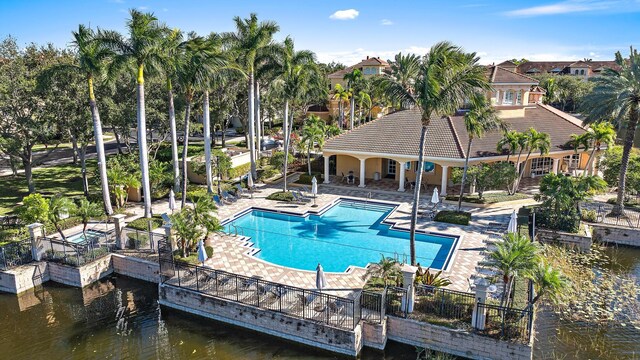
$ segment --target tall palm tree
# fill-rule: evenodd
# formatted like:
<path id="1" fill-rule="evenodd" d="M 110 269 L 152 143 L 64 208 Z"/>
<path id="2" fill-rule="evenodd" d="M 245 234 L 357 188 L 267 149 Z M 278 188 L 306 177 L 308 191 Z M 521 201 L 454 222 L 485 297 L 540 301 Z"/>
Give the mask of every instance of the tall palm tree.
<path id="1" fill-rule="evenodd" d="M 366 91 L 362 90 L 358 92 L 357 97 L 359 102 L 358 106 L 359 110 L 358 125 L 360 125 L 363 121 L 363 116 L 362 111 L 366 108 L 370 113 L 372 105 L 372 100 L 370 95 Z"/>
<path id="2" fill-rule="evenodd" d="M 355 96 L 353 96 L 356 92 L 355 86 L 363 79 L 363 73 L 358 69 L 353 69 L 352 71 L 344 75 L 343 80 L 347 81 L 347 90 L 351 92 L 352 95 L 350 101 L 350 129 L 353 129 L 354 125 L 355 103 Z"/>
<path id="3" fill-rule="evenodd" d="M 468 166 L 472 143 L 475 137 L 479 138 L 483 136 L 485 132 L 493 130 L 505 126 L 501 119 L 498 117 L 497 112 L 487 99 L 485 95 L 481 93 L 477 93 L 471 99 L 469 112 L 464 115 L 464 123 L 468 136 L 468 141 L 466 153 L 460 192 L 458 203 L 458 211 L 461 211 L 462 201 L 467 176 Z"/>
<path id="4" fill-rule="evenodd" d="M 307 152 L 308 174 L 311 175 L 311 161 L 310 163 L 311 150 L 316 147 L 321 149 L 324 144 L 326 132 L 326 126 L 325 122 L 316 115 L 312 114 L 306 119 L 302 129 L 302 141 L 307 147 Z"/>
<path id="5" fill-rule="evenodd" d="M 338 125 L 342 130 L 344 127 L 344 102 L 348 101 L 353 97 L 350 91 L 338 83 L 334 88 L 333 97 L 331 98 L 338 100 L 338 109 L 339 113 Z"/>
<path id="6" fill-rule="evenodd" d="M 616 63 L 620 67 L 620 71 L 609 69 L 602 70 L 601 75 L 591 79 L 595 84 L 593 91 L 585 97 L 583 104 L 587 114 L 586 123 L 592 122 L 610 118 L 620 126 L 624 124 L 626 130 L 623 147 L 622 161 L 620 169 L 616 205 L 612 211 L 616 215 L 622 213 L 624 206 L 623 202 L 626 189 L 626 176 L 631 150 L 633 146 L 636 130 L 640 116 L 640 54 L 631 46 L 628 60 L 623 58 L 620 52 L 616 52 Z"/>
<path id="7" fill-rule="evenodd" d="M 82 232 L 86 240 L 86 230 L 89 221 L 93 218 L 103 215 L 103 211 L 97 203 L 90 202 L 85 198 L 80 199 L 79 206 L 75 209 L 74 214 L 75 216 L 79 217 L 83 225 Z"/>
<path id="8" fill-rule="evenodd" d="M 508 298 L 511 288 L 513 278 L 518 275 L 522 274 L 526 274 L 533 269 L 536 264 L 538 249 L 536 243 L 530 241 L 526 236 L 516 233 L 508 233 L 503 236 L 503 241 L 496 243 L 496 249 L 489 253 L 489 258 L 492 265 L 502 276 L 503 284 L 503 292 L 501 301 L 501 305 L 508 306 Z"/>
<path id="9" fill-rule="evenodd" d="M 586 132 L 581 134 L 572 134 L 571 137 L 570 143 L 573 147 L 576 155 L 580 149 L 587 151 L 590 149 L 592 140 L 590 132 Z M 576 176 L 576 168 L 574 168 L 573 171 Z"/>
<path id="10" fill-rule="evenodd" d="M 535 151 L 539 151 L 541 156 L 546 154 L 549 152 L 551 144 L 549 134 L 541 132 L 539 132 L 535 128 L 530 128 L 525 132 L 526 136 L 526 143 L 525 148 L 528 150 L 527 155 L 524 161 L 525 165 L 529 159 L 531 154 Z M 518 179 L 516 181 L 515 193 L 517 192 L 521 180 L 526 166 L 522 166 L 521 170 L 520 168 Z"/>
<path id="11" fill-rule="evenodd" d="M 409 106 L 416 106 L 420 108 L 422 124 L 419 147 L 418 161 L 411 219 L 410 244 L 411 264 L 416 265 L 415 242 L 415 232 L 424 160 L 424 152 L 427 129 L 432 117 L 450 115 L 478 90 L 490 90 L 490 85 L 485 76 L 485 68 L 477 63 L 479 59 L 475 53 L 464 53 L 462 49 L 448 42 L 441 42 L 434 45 L 426 55 L 422 58 L 417 75 L 413 81 L 413 89 L 407 87 L 392 76 L 383 77 L 380 84 L 385 89 L 385 93 L 397 103 Z"/>
<path id="12" fill-rule="evenodd" d="M 390 77 L 403 88 L 407 92 L 413 92 L 413 87 L 414 89 L 416 79 L 419 75 L 421 67 L 421 60 L 418 55 L 412 54 L 403 55 L 401 52 L 395 55 L 394 60 L 389 63 L 390 68 L 386 72 L 386 77 Z M 411 104 L 398 103 L 397 105 L 401 108 L 408 108 Z M 376 81 L 378 83 L 387 81 L 383 78 Z"/>
<path id="13" fill-rule="evenodd" d="M 510 156 L 514 154 L 519 148 L 520 132 L 513 130 L 508 131 L 504 132 L 502 138 L 498 141 L 497 146 L 497 151 L 502 152 L 506 146 L 508 152 L 506 162 L 509 162 Z"/>
<path id="14" fill-rule="evenodd" d="M 137 137 L 144 198 L 144 217 L 151 218 L 151 192 L 150 188 L 146 122 L 144 77 L 145 69 L 151 71 L 157 70 L 161 61 L 163 40 L 168 30 L 164 25 L 160 24 L 157 18 L 151 13 L 143 13 L 135 9 L 130 9 L 130 17 L 126 25 L 129 37 L 125 38 L 115 31 L 103 31 L 99 33 L 100 42 L 116 50 L 119 54 L 116 61 L 122 63 L 129 63 L 135 67 L 137 87 L 137 120 L 138 132 Z"/>
<path id="15" fill-rule="evenodd" d="M 555 269 L 550 265 L 545 263 L 544 261 L 540 261 L 540 263 L 536 266 L 526 275 L 533 283 L 536 296 L 532 300 L 530 306 L 532 306 L 537 303 L 540 299 L 547 298 L 554 302 L 566 287 L 567 283 L 567 279 L 563 276 L 561 272 Z"/>
<path id="16" fill-rule="evenodd" d="M 267 54 L 271 54 L 275 55 L 278 51 L 278 47 L 273 40 L 273 35 L 279 31 L 279 27 L 274 21 L 259 21 L 255 13 L 251 13 L 248 19 L 243 19 L 236 16 L 233 20 L 236 27 L 236 31 L 232 33 L 227 33 L 223 35 L 229 41 L 231 48 L 237 56 L 237 61 L 248 76 L 247 90 L 248 90 L 248 117 L 249 145 L 252 176 L 256 179 L 257 175 L 255 153 L 255 112 L 254 108 L 255 104 L 255 85 L 254 80 L 256 61 L 259 56 Z"/>
<path id="17" fill-rule="evenodd" d="M 616 138 L 616 134 L 615 127 L 609 122 L 605 121 L 591 124 L 588 133 L 590 138 L 592 142 L 592 149 L 585 169 L 592 169 L 594 165 L 594 161 L 596 156 L 596 151 L 601 151 L 603 145 L 609 146 L 613 144 Z"/>
<path id="18" fill-rule="evenodd" d="M 91 111 L 98 164 L 105 213 L 109 215 L 113 214 L 107 174 L 106 161 L 102 131 L 102 126 L 94 92 L 94 82 L 107 76 L 106 65 L 107 61 L 114 54 L 96 40 L 96 35 L 94 31 L 88 28 L 83 25 L 79 25 L 78 31 L 72 33 L 74 38 L 72 43 L 76 51 L 78 61 L 75 67 L 78 71 L 84 73 L 87 81 L 89 98 L 89 104 Z"/>

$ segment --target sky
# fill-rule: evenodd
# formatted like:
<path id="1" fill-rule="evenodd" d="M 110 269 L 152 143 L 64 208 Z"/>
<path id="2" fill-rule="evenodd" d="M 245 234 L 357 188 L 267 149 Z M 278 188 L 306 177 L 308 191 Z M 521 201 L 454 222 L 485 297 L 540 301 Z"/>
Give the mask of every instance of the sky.
<path id="1" fill-rule="evenodd" d="M 308 49 L 315 52 L 319 61 L 328 62 L 335 61 L 351 66 L 367 56 L 377 56 L 390 60 L 397 52 L 411 52 L 423 55 L 430 46 L 439 41 L 447 40 L 479 55 L 483 64 L 497 63 L 513 58 L 535 60 L 576 60 L 587 58 L 598 60 L 612 60 L 616 51 L 627 53 L 630 45 L 640 46 L 640 0 L 547 0 L 535 1 L 445 0 L 402 0 L 388 1 L 366 0 L 358 1 L 255 0 L 208 1 L 204 0 L 0 0 L 0 37 L 14 36 L 22 46 L 32 42 L 40 44 L 49 43 L 62 47 L 69 46 L 72 31 L 81 23 L 96 28 L 112 29 L 124 32 L 128 9 L 135 8 L 153 13 L 168 26 L 205 35 L 211 32 L 233 31 L 233 16 L 246 17 L 254 11 L 260 20 L 275 20 L 281 28 L 276 37 L 279 41 L 288 35 L 295 39 L 296 49 Z"/>

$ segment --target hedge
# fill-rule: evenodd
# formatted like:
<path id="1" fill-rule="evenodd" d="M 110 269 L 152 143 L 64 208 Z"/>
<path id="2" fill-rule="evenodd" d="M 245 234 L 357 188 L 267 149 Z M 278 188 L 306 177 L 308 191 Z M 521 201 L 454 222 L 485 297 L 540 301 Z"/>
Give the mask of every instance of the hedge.
<path id="1" fill-rule="evenodd" d="M 444 210 L 439 212 L 438 212 L 434 218 L 434 221 L 462 225 L 468 225 L 471 217 L 471 214 L 468 212 L 462 212 L 464 211 L 459 212 L 455 211 Z"/>
<path id="2" fill-rule="evenodd" d="M 271 200 L 280 201 L 284 201 L 289 202 L 293 201 L 293 194 L 290 192 L 285 192 L 279 191 L 281 192 L 276 192 L 269 195 L 266 199 Z"/>
<path id="3" fill-rule="evenodd" d="M 251 165 L 252 164 L 248 163 L 230 169 L 229 172 L 229 179 L 240 177 L 246 174 L 251 171 Z"/>
<path id="4" fill-rule="evenodd" d="M 296 183 L 301 184 L 311 185 L 314 176 L 319 183 L 322 179 L 321 173 L 313 173 L 310 175 L 306 173 L 305 174 L 301 174 L 299 178 L 296 182 Z"/>
<path id="5" fill-rule="evenodd" d="M 158 228 L 162 226 L 163 222 L 162 218 L 158 215 L 154 215 L 151 219 L 145 218 L 139 218 L 134 220 L 127 224 L 127 227 L 143 231 L 148 231 L 148 221 L 151 220 L 151 230 Z"/>

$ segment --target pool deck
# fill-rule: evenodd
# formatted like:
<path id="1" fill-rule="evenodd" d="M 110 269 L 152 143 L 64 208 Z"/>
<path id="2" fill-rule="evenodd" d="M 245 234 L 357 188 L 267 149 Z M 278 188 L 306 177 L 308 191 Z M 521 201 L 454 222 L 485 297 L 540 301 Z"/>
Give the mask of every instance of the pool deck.
<path id="1" fill-rule="evenodd" d="M 489 276 L 478 265 L 485 257 L 489 239 L 505 231 L 512 208 L 493 208 L 489 209 L 463 208 L 474 213 L 472 224 L 464 226 L 442 223 L 419 219 L 417 228 L 422 231 L 440 233 L 461 236 L 445 275 L 452 281 L 451 290 L 470 291 L 469 282 L 478 275 Z M 386 221 L 395 223 L 395 227 L 405 230 L 409 229 L 411 206 L 411 194 L 377 191 L 354 188 L 345 188 L 321 185 L 316 201 L 317 207 L 312 207 L 312 202 L 305 204 L 295 204 L 265 199 L 270 194 L 281 190 L 280 186 L 260 186 L 251 199 L 246 197 L 218 209 L 218 215 L 222 222 L 241 212 L 253 207 L 302 215 L 309 212 L 315 213 L 329 206 L 341 198 L 353 198 L 365 201 L 370 192 L 372 202 L 388 202 L 398 205 L 397 209 L 390 214 Z M 250 249 L 244 246 L 240 236 L 217 234 L 207 241 L 214 249 L 214 256 L 204 264 L 207 266 L 248 276 L 259 276 L 263 279 L 309 289 L 315 288 L 315 272 L 298 270 L 268 263 L 245 253 Z M 363 287 L 365 268 L 353 268 L 346 273 L 327 273 L 328 291 L 342 296 L 346 296 Z M 440 209 L 454 209 L 453 205 L 441 204 Z"/>

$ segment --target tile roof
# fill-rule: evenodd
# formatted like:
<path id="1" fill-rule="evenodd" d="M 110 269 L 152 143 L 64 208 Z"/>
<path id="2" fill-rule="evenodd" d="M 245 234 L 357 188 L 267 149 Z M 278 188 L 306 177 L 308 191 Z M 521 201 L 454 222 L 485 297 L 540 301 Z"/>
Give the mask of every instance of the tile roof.
<path id="1" fill-rule="evenodd" d="M 336 78 L 343 79 L 344 75 L 351 72 L 354 69 L 358 69 L 362 70 L 362 66 L 382 66 L 387 67 L 390 65 L 386 61 L 381 59 L 378 57 L 369 57 L 356 64 L 337 71 L 328 75 L 329 78 Z"/>
<path id="2" fill-rule="evenodd" d="M 511 83 L 534 84 L 538 85 L 538 80 L 522 74 L 497 66 L 487 66 L 487 75 L 491 83 L 499 84 L 500 83 Z"/>
<path id="3" fill-rule="evenodd" d="M 417 110 L 403 110 L 388 115 L 328 140 L 325 144 L 324 148 L 326 152 L 339 151 L 384 154 L 415 157 L 417 155 L 421 128 L 421 113 Z M 512 130 L 524 131 L 531 127 L 549 134 L 551 139 L 551 152 L 572 149 L 567 146 L 572 134 L 579 134 L 587 131 L 582 126 L 580 120 L 558 110 L 542 104 L 524 108 L 525 117 L 503 119 Z M 454 116 L 447 118 L 433 118 L 428 127 L 424 155 L 428 157 L 456 159 L 463 159 L 468 141 L 468 135 L 464 126 L 464 116 Z M 474 139 L 470 152 L 472 158 L 502 155 L 496 151 L 496 144 L 502 136 L 501 132 L 496 130 L 485 134 L 482 138 Z"/>
<path id="4" fill-rule="evenodd" d="M 585 62 L 581 60 L 579 61 L 530 61 L 522 63 L 517 68 L 518 72 L 524 74 L 536 70 L 543 73 L 558 72 L 568 73 L 571 66 L 588 66 L 593 70 L 597 70 L 601 68 L 611 68 L 619 71 L 619 67 L 615 61 L 597 61 Z"/>

